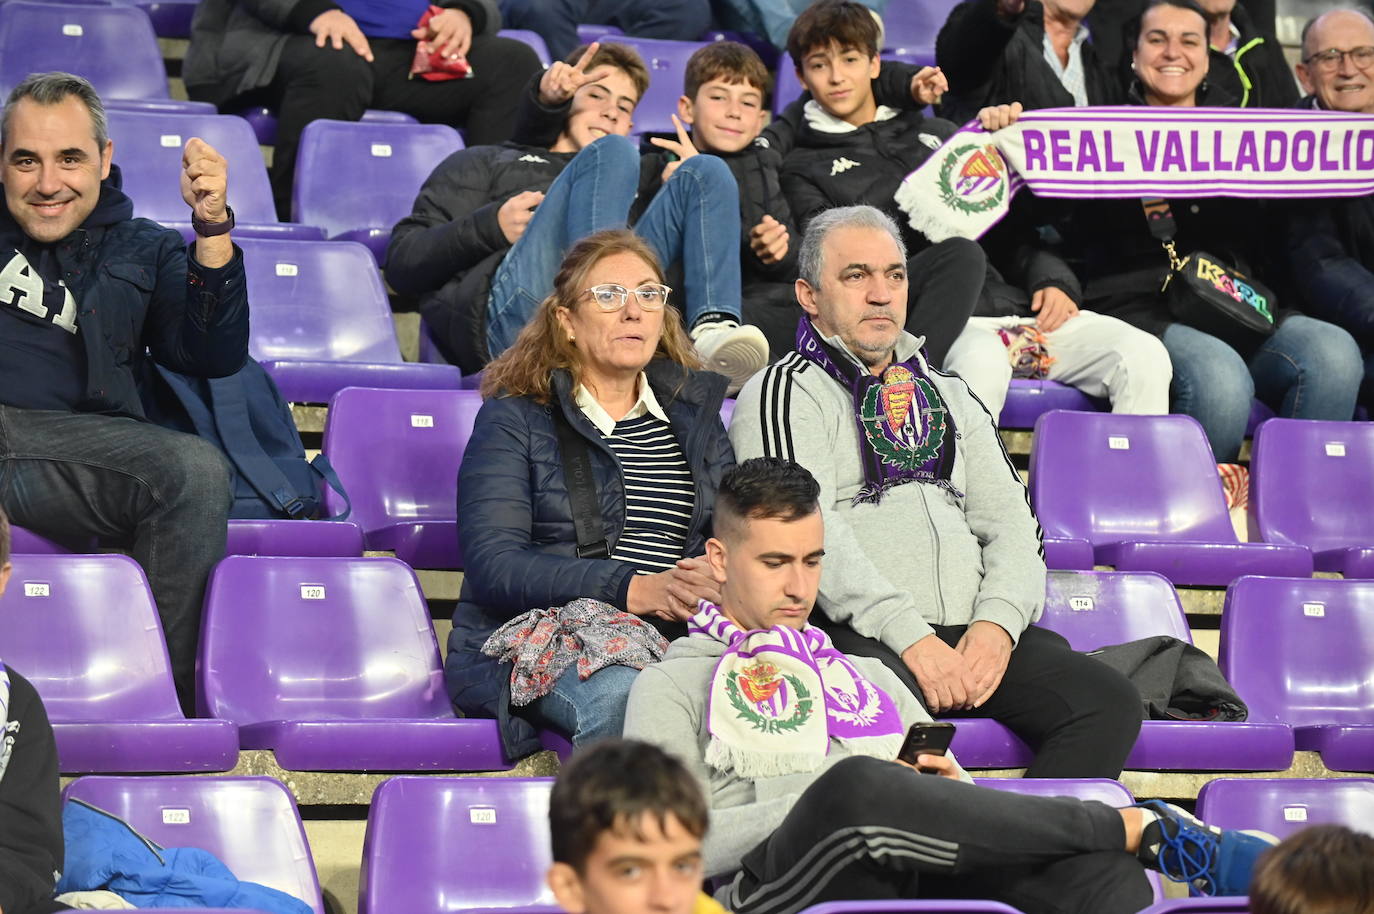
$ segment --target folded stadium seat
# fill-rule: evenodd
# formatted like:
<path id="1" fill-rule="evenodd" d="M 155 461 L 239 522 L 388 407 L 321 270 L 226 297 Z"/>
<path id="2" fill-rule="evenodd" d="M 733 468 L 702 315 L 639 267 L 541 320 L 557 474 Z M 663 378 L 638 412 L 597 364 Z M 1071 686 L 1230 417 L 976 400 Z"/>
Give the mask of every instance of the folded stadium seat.
<path id="1" fill-rule="evenodd" d="M 998 422 L 998 428 L 1021 429 L 1032 429 L 1041 414 L 1056 409 L 1090 411 L 1104 411 L 1110 408 L 1108 402 L 1090 397 L 1077 388 L 1055 381 L 1043 380 L 1013 379 L 1010 383 L 1006 400 Z"/>
<path id="2" fill-rule="evenodd" d="M 394 777 L 382 783 L 374 793 L 368 817 L 360 879 L 359 914 L 391 914 L 395 912 L 456 912 L 483 910 L 559 912 L 544 877 L 552 861 L 547 811 L 553 778 L 488 778 Z"/>
<path id="3" fill-rule="evenodd" d="M 1302 576 L 1312 573 L 1311 551 L 1295 544 L 1239 543 L 1231 524 L 1214 458 L 1201 426 L 1191 416 L 1142 416 L 1055 410 L 1042 415 L 1036 422 L 1030 457 L 1030 489 L 1033 506 L 1047 535 L 1085 538 L 1093 544 L 1096 563 L 1114 566 L 1117 570 L 1158 571 L 1177 585 L 1224 586 L 1243 574 Z"/>
<path id="4" fill-rule="evenodd" d="M 1252 719 L 1281 721 L 1294 727 L 1297 749 L 1319 751 L 1326 767 L 1341 771 L 1374 771 L 1374 581 L 1246 577 L 1234 582 L 1227 591 L 1221 623 L 1219 663 L 1223 674 L 1249 705 Z"/>
<path id="5" fill-rule="evenodd" d="M 378 264 L 383 264 L 393 226 L 410 213 L 418 191 L 437 166 L 452 153 L 464 148 L 459 133 L 447 125 L 350 122 L 322 119 L 311 122 L 302 133 L 292 194 L 293 219 L 323 228 L 327 238 L 362 242 L 371 250 Z M 338 193 L 341 181 L 349 187 L 349 193 Z"/>
<path id="6" fill-rule="evenodd" d="M 169 98 L 167 77 L 157 39 L 147 14 L 134 6 L 28 2 L 23 0 L 0 3 L 0 98 L 7 97 L 12 88 L 33 72 L 47 72 L 59 67 L 90 80 L 102 98 Z"/>
<path id="7" fill-rule="evenodd" d="M 228 115 L 179 113 L 111 108 L 108 112 L 109 132 L 115 146 L 115 164 L 120 165 L 125 193 L 134 201 L 135 215 L 146 217 L 181 232 L 190 241 L 193 237 L 189 210 L 180 192 L 184 144 L 193 135 L 212 145 L 227 161 L 230 174 L 230 197 L 235 215 L 234 241 L 250 237 L 320 239 L 323 233 L 315 226 L 278 223 L 273 205 L 268 175 L 256 140 L 242 119 Z"/>
<path id="8" fill-rule="evenodd" d="M 321 557 L 329 556 L 350 557 L 362 556 L 364 549 L 362 528 L 353 521 L 267 519 L 231 519 L 229 523 L 226 555 L 270 555 L 304 557 L 308 556 Z"/>
<path id="9" fill-rule="evenodd" d="M 0 603 L 0 626 L 5 661 L 29 679 L 42 697 L 55 732 L 61 770 L 65 773 L 225 771 L 235 767 L 239 749 L 237 728 L 230 721 L 185 720 L 178 704 L 159 618 L 142 570 L 132 559 L 119 555 L 14 555 L 12 580 Z"/>
<path id="10" fill-rule="evenodd" d="M 278 123 L 276 113 L 269 107 L 258 105 L 228 112 L 247 121 L 261 146 L 274 146 L 276 142 Z M 414 124 L 420 123 L 416 118 L 403 112 L 384 110 L 366 109 L 360 120 L 371 123 Z"/>
<path id="11" fill-rule="evenodd" d="M 1161 901 L 1144 909 L 1138 914 L 1249 914 L 1250 907 L 1248 898 L 1243 896 L 1225 896 L 1223 897 L 1202 897 Z"/>
<path id="12" fill-rule="evenodd" d="M 457 387 L 462 373 L 456 367 L 403 362 L 387 296 L 376 264 L 367 248 L 354 242 L 310 242 L 258 239 L 241 239 L 253 318 L 249 351 L 266 369 L 289 402 L 325 403 L 343 387 L 360 386 L 413 389 Z"/>
<path id="13" fill-rule="evenodd" d="M 120 110 L 173 114 L 190 114 L 213 115 L 218 113 L 214 105 L 210 103 L 175 99 L 101 99 L 107 111 Z"/>
<path id="14" fill-rule="evenodd" d="M 501 29 L 496 33 L 500 36 L 520 41 L 530 46 L 535 52 L 544 68 L 548 68 L 551 64 L 551 57 L 546 42 L 537 32 L 521 29 Z"/>
<path id="15" fill-rule="evenodd" d="M 935 40 L 952 9 L 958 5 L 958 0 L 906 0 L 899 3 L 890 3 L 883 11 L 884 34 L 883 39 L 884 49 L 883 56 L 895 58 L 923 66 L 935 66 Z"/>
<path id="16" fill-rule="evenodd" d="M 1092 544 L 1083 538 L 1046 536 L 1042 537 L 1045 561 L 1048 569 L 1077 570 L 1092 570 L 1094 565 Z"/>
<path id="17" fill-rule="evenodd" d="M 1159 635 L 1168 635 L 1191 644 L 1190 629 L 1173 586 L 1161 575 L 1145 572 L 1091 572 L 1053 571 L 1047 577 L 1045 613 L 1036 624 L 1062 634 L 1076 651 L 1085 651 Z M 1290 766 L 1295 746 L 1292 728 L 1264 717 L 1245 721 L 1145 721 L 1124 767 L 1136 770 L 1283 770 Z M 949 718 L 959 729 L 952 747 L 962 763 L 970 767 L 1017 767 L 1030 763 L 1032 752 L 1007 728 L 994 720 Z M 1247 692 L 1237 686 L 1237 691 L 1248 700 Z"/>
<path id="18" fill-rule="evenodd" d="M 209 852 L 222 861 L 237 878 L 274 888 L 300 899 L 318 914 L 325 912 L 315 866 L 295 801 L 284 785 L 271 777 L 82 777 L 69 784 L 63 791 L 64 800 L 79 800 L 119 817 L 142 835 L 163 847 L 195 847 Z"/>
<path id="19" fill-rule="evenodd" d="M 155 33 L 159 38 L 188 39 L 191 34 L 191 22 L 200 0 L 135 0 L 134 4 L 147 14 Z"/>
<path id="20" fill-rule="evenodd" d="M 51 539 L 17 526 L 11 526 L 11 553 L 16 555 L 21 554 L 69 554 L 73 552 L 94 552 L 96 544 L 93 539 L 82 543 L 74 544 L 61 542 Z"/>
<path id="21" fill-rule="evenodd" d="M 511 766 L 503 755 L 495 720 L 456 719 L 446 692 L 437 640 L 414 572 L 401 561 L 387 557 L 350 558 L 230 556 L 219 563 L 207 590 L 200 663 L 197 672 L 197 704 L 199 712 L 238 724 L 243 748 L 273 750 L 279 764 L 285 769 L 328 771 L 506 770 Z"/>
<path id="22" fill-rule="evenodd" d="M 1094 800 L 1116 808 L 1132 805 L 1137 801 L 1127 788 L 1118 781 L 1103 778 L 1065 779 L 1037 778 L 974 778 L 975 783 L 983 787 L 1021 794 L 1045 797 L 1068 796 L 1083 800 Z M 1155 903 L 1164 899 L 1163 882 L 1160 874 L 1154 871 L 1147 871 L 1146 875 L 1151 884 Z"/>
<path id="23" fill-rule="evenodd" d="M 362 525 L 368 550 L 390 550 L 412 567 L 432 569 L 463 568 L 457 533 L 457 472 L 482 399 L 476 390 L 426 391 L 397 391 L 351 388 L 339 392 L 330 403 L 323 439 L 323 452 L 329 457 L 352 501 L 351 519 Z M 336 493 L 325 493 L 326 508 L 333 514 L 343 506 Z"/>
<path id="24" fill-rule="evenodd" d="M 1374 779 L 1259 779 L 1217 778 L 1203 785 L 1197 797 L 1197 815 L 1206 822 L 1225 828 L 1262 830 L 1283 839 L 1307 826 L 1336 823 L 1374 836 Z"/>
<path id="25" fill-rule="evenodd" d="M 843 901 L 825 902 L 802 909 L 798 914 L 1023 914 L 1020 910 L 999 902 L 988 900 L 928 900 Z"/>
<path id="26" fill-rule="evenodd" d="M 687 62 L 693 53 L 708 42 L 641 38 L 630 36 L 615 36 L 615 42 L 634 48 L 642 57 L 649 71 L 650 84 L 634 113 L 634 129 L 636 133 L 663 133 L 675 135 L 676 129 L 671 119 L 677 110 L 677 102 L 682 93 Z"/>
<path id="27" fill-rule="evenodd" d="M 579 43 L 589 43 L 595 41 L 613 41 L 624 34 L 620 28 L 607 24 L 584 24 L 577 25 L 576 30 Z"/>
<path id="28" fill-rule="evenodd" d="M 1251 539 L 1306 546 L 1313 551 L 1316 571 L 1339 572 L 1346 578 L 1374 578 L 1374 426 L 1368 423 L 1275 419 L 1263 423 L 1254 436 L 1250 468 L 1249 520 Z"/>

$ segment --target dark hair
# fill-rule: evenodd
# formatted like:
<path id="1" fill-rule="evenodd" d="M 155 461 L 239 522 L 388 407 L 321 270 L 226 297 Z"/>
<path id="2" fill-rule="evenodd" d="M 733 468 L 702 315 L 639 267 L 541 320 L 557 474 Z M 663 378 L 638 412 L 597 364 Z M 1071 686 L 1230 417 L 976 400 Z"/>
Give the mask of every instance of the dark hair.
<path id="1" fill-rule="evenodd" d="M 597 52 L 588 63 L 586 71 L 591 72 L 599 67 L 608 66 L 621 70 L 629 77 L 637 92 L 636 105 L 642 100 L 650 82 L 650 76 L 647 66 L 637 50 L 627 45 L 609 42 L 602 42 Z M 567 63 L 575 64 L 590 45 L 582 44 L 573 50 L 565 59 Z"/>
<path id="2" fill-rule="evenodd" d="M 11 530 L 8 518 L 3 508 L 4 507 L 0 507 L 0 566 L 2 566 L 9 560 L 11 544 Z"/>
<path id="3" fill-rule="evenodd" d="M 700 48 L 689 57 L 685 73 L 683 94 L 694 102 L 702 85 L 717 78 L 729 84 L 748 84 L 766 94 L 770 86 L 770 78 L 766 67 L 756 52 L 747 46 L 733 41 L 714 41 Z"/>
<path id="4" fill-rule="evenodd" d="M 683 763 L 656 746 L 644 742 L 628 740 L 606 740 L 576 752 L 570 763 L 562 768 L 551 792 L 549 812 L 553 861 L 570 865 L 580 874 L 600 835 L 609 830 L 643 837 L 640 828 L 643 817 L 651 814 L 663 829 L 670 814 L 693 836 L 703 838 L 709 825 L 709 810 L 699 784 Z"/>
<path id="5" fill-rule="evenodd" d="M 1374 914 L 1374 837 L 1337 825 L 1319 825 L 1297 832 L 1261 856 L 1254 871 L 1249 891 L 1251 914 Z"/>
<path id="6" fill-rule="evenodd" d="M 796 68 L 802 68 L 805 56 L 818 48 L 828 48 L 833 42 L 843 48 L 854 48 L 864 51 L 870 59 L 879 54 L 880 28 L 869 8 L 851 0 L 818 0 L 796 17 L 787 37 L 787 50 Z"/>
<path id="7" fill-rule="evenodd" d="M 1132 49 L 1138 44 L 1145 16 L 1153 9 L 1160 6 L 1167 5 L 1194 12 L 1202 18 L 1206 27 L 1211 27 L 1212 17 L 1194 0 L 1148 0 L 1140 14 L 1129 21 L 1126 28 L 1127 32 L 1127 46 Z"/>
<path id="8" fill-rule="evenodd" d="M 61 71 L 31 74 L 13 88 L 6 101 L 3 114 L 0 118 L 0 147 L 8 134 L 10 119 L 16 103 L 26 98 L 32 99 L 36 104 L 47 106 L 59 104 L 73 96 L 82 102 L 90 114 L 94 140 L 102 153 L 108 141 L 108 129 L 106 113 L 100 97 L 90 82 L 82 77 Z"/>
<path id="9" fill-rule="evenodd" d="M 766 519 L 773 518 L 791 522 L 809 516 L 819 509 L 820 485 L 807 469 L 796 462 L 773 457 L 755 457 L 738 464 L 724 475 L 719 486 L 714 508 L 714 525 L 718 533 L 744 518 Z"/>

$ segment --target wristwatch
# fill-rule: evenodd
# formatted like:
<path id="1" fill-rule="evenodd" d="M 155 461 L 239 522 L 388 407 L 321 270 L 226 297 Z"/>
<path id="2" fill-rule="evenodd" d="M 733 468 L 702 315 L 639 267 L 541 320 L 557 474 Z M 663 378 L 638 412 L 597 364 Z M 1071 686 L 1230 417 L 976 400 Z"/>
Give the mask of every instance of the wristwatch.
<path id="1" fill-rule="evenodd" d="M 193 211 L 192 226 L 196 235 L 200 237 L 212 237 L 228 233 L 235 227 L 235 217 L 231 206 L 225 206 L 226 219 L 222 222 L 212 223 L 201 220 Z"/>

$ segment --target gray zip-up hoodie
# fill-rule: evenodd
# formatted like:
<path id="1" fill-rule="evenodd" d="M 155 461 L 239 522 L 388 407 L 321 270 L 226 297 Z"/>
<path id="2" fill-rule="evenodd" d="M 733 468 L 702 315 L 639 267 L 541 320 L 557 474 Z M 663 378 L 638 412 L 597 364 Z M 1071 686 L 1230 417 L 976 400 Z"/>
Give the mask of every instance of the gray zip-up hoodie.
<path id="1" fill-rule="evenodd" d="M 706 726 L 706 711 L 712 676 L 726 645 L 708 635 L 697 633 L 673 641 L 662 662 L 647 666 L 636 678 L 629 697 L 623 736 L 656 744 L 681 759 L 702 785 L 711 811 L 710 827 L 703 848 L 707 875 L 715 876 L 739 869 L 741 857 L 776 829 L 805 789 L 834 764 L 854 753 L 832 738 L 825 762 L 813 772 L 750 779 L 709 767 L 704 760 L 710 736 Z M 931 720 L 927 711 L 878 659 L 848 656 L 860 673 L 893 698 L 904 727 Z"/>
<path id="2" fill-rule="evenodd" d="M 738 397 L 729 432 L 738 462 L 760 455 L 793 459 L 811 471 L 820 484 L 826 551 L 817 606 L 831 617 L 899 653 L 932 632 L 931 625 L 965 625 L 981 619 L 1001 625 L 1016 643 L 1022 631 L 1042 614 L 1046 575 L 1040 529 L 1030 507 L 1028 493 L 1000 441 L 992 418 L 959 376 L 925 369 L 954 419 L 957 452 L 950 482 L 960 495 L 934 485 L 913 481 L 887 489 L 879 503 L 852 504 L 864 482 L 859 435 L 850 392 L 819 367 L 793 351 L 746 383 Z M 923 340 L 904 332 L 895 346 L 898 361 L 916 357 Z M 863 366 L 836 336 L 825 341 L 857 365 Z"/>

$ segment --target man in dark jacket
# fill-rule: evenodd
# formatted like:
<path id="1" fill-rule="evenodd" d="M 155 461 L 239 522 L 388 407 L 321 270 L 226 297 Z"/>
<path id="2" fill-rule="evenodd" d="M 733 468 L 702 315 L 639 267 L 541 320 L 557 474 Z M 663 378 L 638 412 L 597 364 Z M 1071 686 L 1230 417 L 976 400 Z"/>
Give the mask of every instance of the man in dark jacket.
<path id="1" fill-rule="evenodd" d="M 226 376 L 239 370 L 247 356 L 249 320 L 242 253 L 229 240 L 234 217 L 226 202 L 227 177 L 225 159 L 198 137 L 186 142 L 181 187 L 198 237 L 189 250 L 176 232 L 134 215 L 132 201 L 122 193 L 100 99 L 87 81 L 68 73 L 32 75 L 10 93 L 0 127 L 6 209 L 0 216 L 0 500 L 16 523 L 59 540 L 109 539 L 127 546 L 146 572 L 157 603 L 182 704 L 190 709 L 201 605 L 209 570 L 224 553 L 230 495 L 226 463 L 217 448 L 200 439 L 163 430 L 144 420 L 136 384 L 151 358 L 177 372 L 206 377 Z"/>
<path id="2" fill-rule="evenodd" d="M 30 683 L 0 662 L 0 914 L 36 914 L 65 907 L 50 901 L 59 871 L 63 864 L 63 845 L 57 755 L 53 732 L 40 699 Z M 0 596 L 3 596 L 12 568 L 9 562 L 10 528 L 4 512 L 0 508 Z"/>
<path id="3" fill-rule="evenodd" d="M 1272 34 L 1261 32 L 1242 5 L 1233 0 L 1199 0 L 1199 4 L 1208 15 L 1210 55 L 1208 81 L 1228 95 L 1239 99 L 1239 107 L 1258 108 L 1291 108 L 1298 100 L 1298 92 L 1284 56 L 1283 48 Z"/>
<path id="4" fill-rule="evenodd" d="M 939 366 L 970 315 L 981 292 L 986 265 L 982 250 L 972 241 L 955 237 L 934 245 L 912 226 L 893 198 L 903 178 L 927 159 L 957 129 L 948 121 L 924 117 L 917 109 L 898 111 L 878 104 L 872 84 L 880 72 L 877 26 L 866 6 L 847 0 L 820 0 L 798 17 L 789 36 L 789 53 L 797 62 L 797 73 L 812 97 L 803 103 L 795 147 L 783 159 L 782 188 L 801 231 L 820 211 L 839 206 L 865 204 L 881 208 L 900 223 L 907 248 L 911 290 L 906 329 L 923 337 L 930 362 Z M 936 75 L 931 87 L 932 96 L 943 90 L 943 79 Z"/>
<path id="5" fill-rule="evenodd" d="M 495 0 L 434 0 L 441 9 L 422 29 L 418 24 L 430 0 L 208 0 L 197 7 L 182 73 L 191 99 L 211 102 L 227 112 L 262 103 L 277 109 L 278 127 L 271 176 L 278 217 L 291 218 L 291 192 L 300 134 L 316 118 L 357 121 L 368 108 L 402 111 L 424 121 L 464 128 L 469 145 L 502 142 L 510 137 L 519 95 L 527 79 L 541 68 L 536 53 L 525 43 L 495 35 L 502 25 Z M 435 56 L 468 63 L 470 77 L 431 81 L 409 75 L 418 43 Z"/>
<path id="6" fill-rule="evenodd" d="M 1289 261 L 1306 309 L 1312 315 L 1346 328 L 1362 348 L 1365 370 L 1361 401 L 1374 405 L 1374 197 L 1366 196 L 1294 203 L 1289 212 Z M 1374 115 L 1374 21 L 1362 10 L 1338 8 L 1308 22 L 1303 31 L 1302 60 L 1295 70 L 1307 94 L 1301 105 L 1315 109 Z"/>

